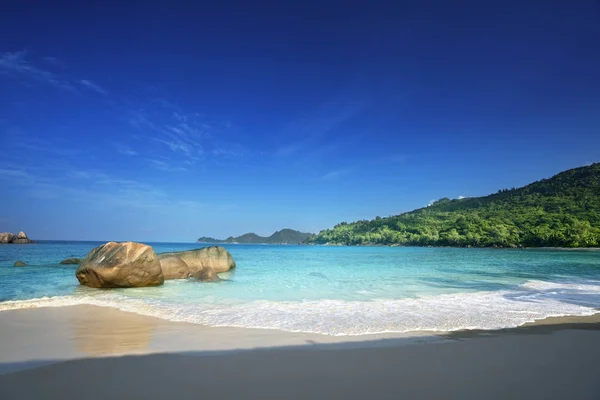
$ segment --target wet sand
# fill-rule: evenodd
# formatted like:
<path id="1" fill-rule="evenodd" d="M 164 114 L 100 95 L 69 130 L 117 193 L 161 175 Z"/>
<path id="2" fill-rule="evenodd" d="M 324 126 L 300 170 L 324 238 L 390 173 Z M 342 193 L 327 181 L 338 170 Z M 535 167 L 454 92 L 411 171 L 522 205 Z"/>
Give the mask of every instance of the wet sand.
<path id="1" fill-rule="evenodd" d="M 228 328 L 210 328 L 192 324 L 171 322 L 95 306 L 76 306 L 0 312 L 0 398 L 12 399 L 129 398 L 395 398 L 549 398 L 600 399 L 600 316 L 569 318 L 551 318 L 520 328 L 495 331 L 465 331 L 442 334 L 352 336 L 338 337 L 267 330 Z"/>

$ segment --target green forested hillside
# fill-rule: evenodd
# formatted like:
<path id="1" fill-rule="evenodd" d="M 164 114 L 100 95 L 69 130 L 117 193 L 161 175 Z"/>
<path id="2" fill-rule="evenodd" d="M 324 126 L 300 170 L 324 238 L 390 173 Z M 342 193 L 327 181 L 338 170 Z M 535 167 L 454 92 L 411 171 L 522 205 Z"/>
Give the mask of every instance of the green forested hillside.
<path id="1" fill-rule="evenodd" d="M 549 179 L 545 179 L 518 189 L 503 190 L 485 197 L 457 199 L 440 199 L 430 206 L 392 217 L 338 224 L 332 229 L 325 230 L 308 240 L 312 243 L 357 245 L 366 244 L 440 246 L 553 247 L 600 247 L 600 162 L 589 166 L 564 171 Z"/>

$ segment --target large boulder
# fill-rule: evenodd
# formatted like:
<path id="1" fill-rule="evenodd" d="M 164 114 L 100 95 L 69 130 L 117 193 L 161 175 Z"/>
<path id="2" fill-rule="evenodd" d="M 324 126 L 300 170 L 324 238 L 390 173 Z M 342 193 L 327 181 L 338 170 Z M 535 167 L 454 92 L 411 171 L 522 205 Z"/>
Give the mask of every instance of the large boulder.
<path id="1" fill-rule="evenodd" d="M 113 288 L 136 287 L 155 286 L 163 284 L 164 278 L 159 261 L 152 247 L 140 243 L 130 242 L 117 243 L 113 242 L 108 242 L 92 250 L 75 272 L 77 278 L 81 284 L 95 288 Z"/>
<path id="2" fill-rule="evenodd" d="M 28 265 L 24 262 L 19 260 L 20 261 L 16 261 L 13 265 L 16 267 L 21 267 L 26 266 Z"/>
<path id="3" fill-rule="evenodd" d="M 12 243 L 12 242 L 16 237 L 17 236 L 12 233 L 8 232 L 2 232 L 4 233 L 0 233 L 0 243 L 5 244 Z"/>
<path id="4" fill-rule="evenodd" d="M 212 246 L 203 248 L 179 252 L 175 252 L 163 253 L 158 255 L 165 279 L 183 279 L 191 277 L 204 268 L 210 268 L 216 273 L 226 272 L 235 267 L 236 265 L 230 253 L 224 248 L 220 246 Z"/>

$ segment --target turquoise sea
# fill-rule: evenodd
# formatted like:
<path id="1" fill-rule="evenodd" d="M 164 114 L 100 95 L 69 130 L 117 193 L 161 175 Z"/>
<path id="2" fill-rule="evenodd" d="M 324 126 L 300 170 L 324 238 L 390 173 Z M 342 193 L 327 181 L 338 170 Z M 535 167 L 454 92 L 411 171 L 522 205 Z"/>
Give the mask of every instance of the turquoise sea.
<path id="1" fill-rule="evenodd" d="M 211 326 L 263 328 L 334 335 L 358 335 L 383 332 L 444 331 L 475 328 L 492 329 L 517 326 L 526 322 L 551 316 L 594 314 L 600 305 L 600 251 L 569 251 L 538 249 L 480 249 L 242 245 L 225 245 L 238 264 L 235 270 L 221 275 L 224 281 L 216 283 L 201 283 L 184 280 L 166 282 L 164 286 L 150 288 L 99 290 L 80 286 L 74 275 L 77 266 L 59 265 L 64 258 L 84 256 L 101 242 L 43 242 L 30 245 L 0 245 L 0 311 L 32 307 L 56 307 L 80 304 L 101 305 L 175 321 L 184 321 Z M 200 244 L 150 243 L 157 253 L 204 247 Z M 24 260 L 29 267 L 13 267 L 15 260 Z"/>

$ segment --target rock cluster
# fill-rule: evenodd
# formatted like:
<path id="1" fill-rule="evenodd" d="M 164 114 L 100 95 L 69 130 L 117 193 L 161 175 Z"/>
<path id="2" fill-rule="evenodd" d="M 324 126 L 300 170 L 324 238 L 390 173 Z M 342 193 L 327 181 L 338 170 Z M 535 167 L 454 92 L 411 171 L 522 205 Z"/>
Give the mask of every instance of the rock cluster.
<path id="1" fill-rule="evenodd" d="M 32 243 L 32 242 L 23 231 L 22 231 L 17 234 L 16 235 L 12 233 L 8 232 L 0 233 L 0 244 L 27 244 Z"/>
<path id="2" fill-rule="evenodd" d="M 165 253 L 157 255 L 152 247 L 141 243 L 127 242 L 120 243 L 108 242 L 92 250 L 77 269 L 75 273 L 77 278 L 81 284 L 96 288 L 114 288 L 155 286 L 163 284 L 164 280 L 193 278 L 202 281 L 215 281 L 219 280 L 217 273 L 228 271 L 236 266 L 232 256 L 227 250 L 219 246 L 214 246 L 180 252 Z"/>

